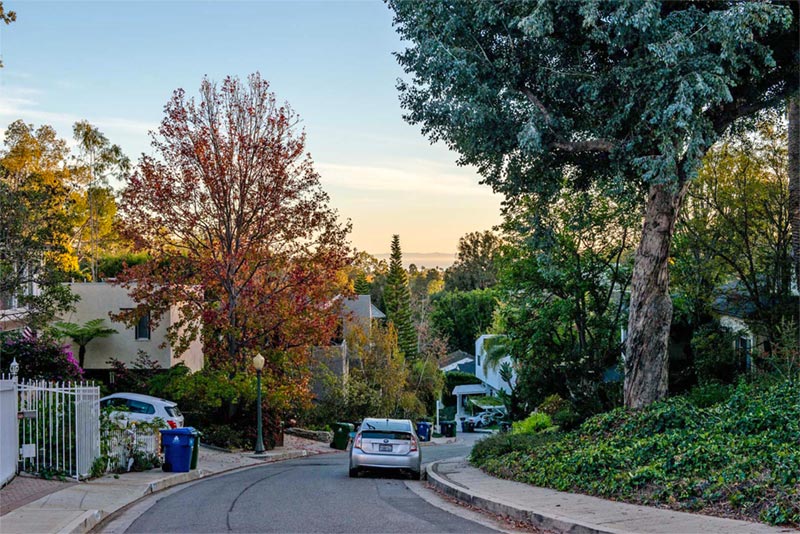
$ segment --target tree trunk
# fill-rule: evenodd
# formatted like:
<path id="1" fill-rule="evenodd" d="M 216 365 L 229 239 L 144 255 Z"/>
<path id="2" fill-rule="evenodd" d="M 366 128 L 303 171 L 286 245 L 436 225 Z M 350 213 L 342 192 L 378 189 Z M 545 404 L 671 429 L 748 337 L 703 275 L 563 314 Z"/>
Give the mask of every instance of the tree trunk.
<path id="1" fill-rule="evenodd" d="M 666 185 L 651 185 L 646 204 L 642 235 L 636 254 L 632 279 L 626 356 L 625 361 L 624 402 L 626 407 L 636 409 L 644 407 L 666 396 L 668 383 L 668 341 L 672 316 L 672 304 L 669 292 L 668 260 L 671 241 L 681 204 L 688 185 L 684 182 L 677 191 Z"/>
<path id="2" fill-rule="evenodd" d="M 788 124 L 788 164 L 789 186 L 789 207 L 792 232 L 792 254 L 794 263 L 795 287 L 800 289 L 800 95 L 789 98 L 787 114 Z"/>
<path id="3" fill-rule="evenodd" d="M 79 345 L 79 365 L 81 369 L 85 369 L 84 364 L 85 363 L 86 345 Z"/>

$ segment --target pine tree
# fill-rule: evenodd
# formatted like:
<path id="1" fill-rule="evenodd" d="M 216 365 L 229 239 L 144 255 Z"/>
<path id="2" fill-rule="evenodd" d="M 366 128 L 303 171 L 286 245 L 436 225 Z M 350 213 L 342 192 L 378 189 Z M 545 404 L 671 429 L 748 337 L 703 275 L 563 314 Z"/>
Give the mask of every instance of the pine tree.
<path id="1" fill-rule="evenodd" d="M 371 285 L 369 281 L 364 273 L 359 273 L 354 281 L 354 290 L 357 295 L 370 295 Z"/>
<path id="2" fill-rule="evenodd" d="M 385 310 L 388 321 L 393 323 L 398 333 L 398 344 L 405 357 L 411 360 L 417 356 L 417 343 L 415 329 L 411 319 L 410 290 L 409 290 L 407 274 L 402 265 L 402 256 L 399 239 L 399 235 L 393 235 L 392 239 L 389 271 L 384 296 Z"/>

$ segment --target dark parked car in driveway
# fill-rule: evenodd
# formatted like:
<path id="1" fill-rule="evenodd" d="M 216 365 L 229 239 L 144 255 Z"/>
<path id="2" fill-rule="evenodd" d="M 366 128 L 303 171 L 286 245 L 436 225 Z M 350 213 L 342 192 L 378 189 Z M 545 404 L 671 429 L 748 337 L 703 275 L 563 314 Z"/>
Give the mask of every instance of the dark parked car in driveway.
<path id="1" fill-rule="evenodd" d="M 406 419 L 385 419 L 370 418 L 364 419 L 355 435 L 349 455 L 349 477 L 357 477 L 360 471 L 366 469 L 381 469 L 398 470 L 410 473 L 413 479 L 419 480 L 421 476 L 421 454 L 419 440 L 412 422 Z"/>

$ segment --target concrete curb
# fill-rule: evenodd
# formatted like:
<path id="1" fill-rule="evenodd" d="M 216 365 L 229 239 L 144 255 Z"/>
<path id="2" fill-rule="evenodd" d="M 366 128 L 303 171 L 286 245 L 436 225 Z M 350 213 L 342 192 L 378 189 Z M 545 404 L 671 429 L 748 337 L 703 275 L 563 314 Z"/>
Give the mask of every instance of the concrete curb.
<path id="1" fill-rule="evenodd" d="M 89 510 L 60 530 L 57 534 L 85 534 L 101 526 L 118 515 L 118 513 L 145 498 L 151 495 L 179 485 L 218 475 L 225 474 L 235 471 L 258 467 L 262 464 L 253 464 L 249 465 L 238 466 L 218 471 L 210 471 L 202 469 L 171 475 L 159 480 L 150 483 L 142 494 L 132 499 L 128 502 L 109 511 L 103 510 Z M 273 455 L 263 461 L 263 463 L 271 463 L 299 458 L 308 456 L 308 450 L 295 450 Z"/>
<path id="2" fill-rule="evenodd" d="M 491 513 L 498 514 L 519 521 L 527 522 L 542 529 L 579 534 L 621 534 L 626 531 L 616 530 L 586 522 L 578 521 L 561 516 L 541 513 L 516 507 L 500 501 L 491 497 L 471 493 L 448 479 L 437 471 L 438 464 L 442 462 L 438 461 L 427 464 L 428 483 L 440 491 L 462 502 L 482 509 Z"/>

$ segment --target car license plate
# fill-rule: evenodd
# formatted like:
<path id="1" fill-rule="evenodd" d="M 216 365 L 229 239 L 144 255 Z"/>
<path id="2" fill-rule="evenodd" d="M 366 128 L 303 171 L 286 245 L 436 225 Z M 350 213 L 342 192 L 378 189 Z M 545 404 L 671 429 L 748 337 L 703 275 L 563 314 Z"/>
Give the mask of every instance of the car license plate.
<path id="1" fill-rule="evenodd" d="M 392 445 L 379 444 L 379 452 L 391 452 L 392 450 Z"/>

